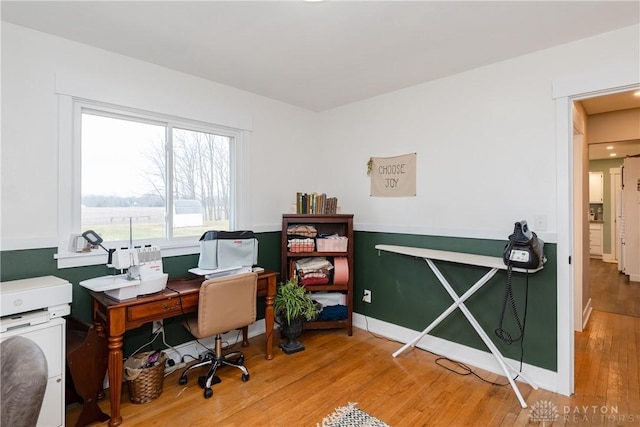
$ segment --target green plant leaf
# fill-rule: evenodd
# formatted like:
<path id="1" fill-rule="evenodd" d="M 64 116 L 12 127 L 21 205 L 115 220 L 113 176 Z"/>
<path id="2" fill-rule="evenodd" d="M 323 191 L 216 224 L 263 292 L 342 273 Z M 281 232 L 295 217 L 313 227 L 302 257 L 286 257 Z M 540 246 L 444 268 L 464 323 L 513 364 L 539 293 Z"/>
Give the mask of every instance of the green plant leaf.
<path id="1" fill-rule="evenodd" d="M 295 279 L 291 279 L 285 283 L 280 283 L 277 290 L 274 300 L 274 310 L 276 314 L 285 318 L 288 323 L 293 319 L 302 315 L 308 322 L 317 315 L 318 311 L 312 299 L 311 295 L 303 285 L 299 285 Z"/>

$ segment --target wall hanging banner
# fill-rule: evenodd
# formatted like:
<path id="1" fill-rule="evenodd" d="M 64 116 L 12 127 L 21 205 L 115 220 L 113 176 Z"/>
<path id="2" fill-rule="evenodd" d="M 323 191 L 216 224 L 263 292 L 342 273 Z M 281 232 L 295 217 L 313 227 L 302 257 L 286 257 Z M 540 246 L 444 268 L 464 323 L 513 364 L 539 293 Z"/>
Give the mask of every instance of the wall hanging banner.
<path id="1" fill-rule="evenodd" d="M 371 158 L 370 162 L 371 182 L 371 196 L 378 197 L 416 197 L 416 153 L 412 153 L 399 156 L 386 158 L 376 157 Z"/>

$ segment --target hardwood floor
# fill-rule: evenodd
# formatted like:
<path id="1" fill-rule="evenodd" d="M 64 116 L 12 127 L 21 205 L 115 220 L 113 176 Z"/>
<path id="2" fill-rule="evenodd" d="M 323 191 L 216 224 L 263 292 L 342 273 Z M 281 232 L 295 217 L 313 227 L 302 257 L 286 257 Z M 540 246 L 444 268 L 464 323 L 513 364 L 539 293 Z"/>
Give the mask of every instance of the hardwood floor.
<path id="1" fill-rule="evenodd" d="M 512 426 L 541 425 L 602 426 L 607 425 L 640 426 L 640 318 L 595 311 L 585 331 L 576 334 L 575 346 L 576 394 L 568 397 L 517 383 L 530 408 L 522 409 L 510 386 L 494 386 L 473 375 L 458 375 L 436 364 L 436 355 L 417 349 L 408 350 L 395 359 L 391 355 L 400 345 L 355 327 L 353 337 L 348 337 L 344 330 L 306 331 L 301 338 L 306 347 L 305 351 L 290 355 L 277 352 L 273 361 L 264 360 L 264 336 L 252 338 L 250 347 L 244 349 L 251 379 L 243 384 L 238 370 L 228 368 L 220 369 L 221 384 L 215 385 L 213 397 L 205 400 L 194 373 L 185 387 L 178 384 L 179 373 L 173 373 L 165 378 L 162 396 L 148 404 L 134 404 L 129 402 L 125 385 L 122 400 L 123 426 L 315 426 L 336 408 L 356 401 L 359 408 L 392 426 Z M 488 381 L 508 384 L 504 377 L 473 368 L 476 374 Z M 555 422 L 533 413 L 532 407 L 549 404 Z M 68 406 L 66 424 L 72 426 L 77 418 L 80 406 Z M 107 399 L 99 403 L 104 412 L 109 412 L 109 403 Z"/>
<path id="2" fill-rule="evenodd" d="M 592 301 L 592 305 L 595 310 L 603 311 L 636 317 L 640 317 L 640 283 L 636 282 L 630 282 L 629 277 L 617 271 L 617 264 L 605 262 L 599 259 L 590 258 L 589 281 L 590 285 L 589 294 Z"/>

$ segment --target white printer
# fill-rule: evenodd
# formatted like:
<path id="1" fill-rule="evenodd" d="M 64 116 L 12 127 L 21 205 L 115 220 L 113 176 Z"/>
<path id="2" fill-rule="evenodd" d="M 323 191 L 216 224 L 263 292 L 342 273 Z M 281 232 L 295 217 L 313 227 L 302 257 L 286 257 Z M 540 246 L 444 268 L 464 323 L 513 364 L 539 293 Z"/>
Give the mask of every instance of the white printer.
<path id="1" fill-rule="evenodd" d="M 72 285 L 68 281 L 52 276 L 42 276 L 33 278 L 4 282 L 0 282 L 0 333 L 12 329 L 47 322 L 55 318 L 70 315 L 70 304 L 72 300 Z"/>

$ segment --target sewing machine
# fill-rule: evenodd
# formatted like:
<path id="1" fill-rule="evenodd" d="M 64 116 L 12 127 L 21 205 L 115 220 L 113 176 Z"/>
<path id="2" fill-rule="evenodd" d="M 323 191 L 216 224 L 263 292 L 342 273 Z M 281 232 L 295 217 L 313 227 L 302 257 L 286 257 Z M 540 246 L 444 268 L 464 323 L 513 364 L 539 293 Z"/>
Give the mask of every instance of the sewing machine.
<path id="1" fill-rule="evenodd" d="M 161 291 L 166 287 L 168 276 L 163 270 L 161 251 L 156 247 L 151 246 L 142 248 L 110 250 L 111 261 L 107 265 L 119 270 L 127 270 L 124 274 L 104 276 L 79 282 L 81 286 L 96 292 L 104 291 L 109 296 L 119 301 Z"/>

